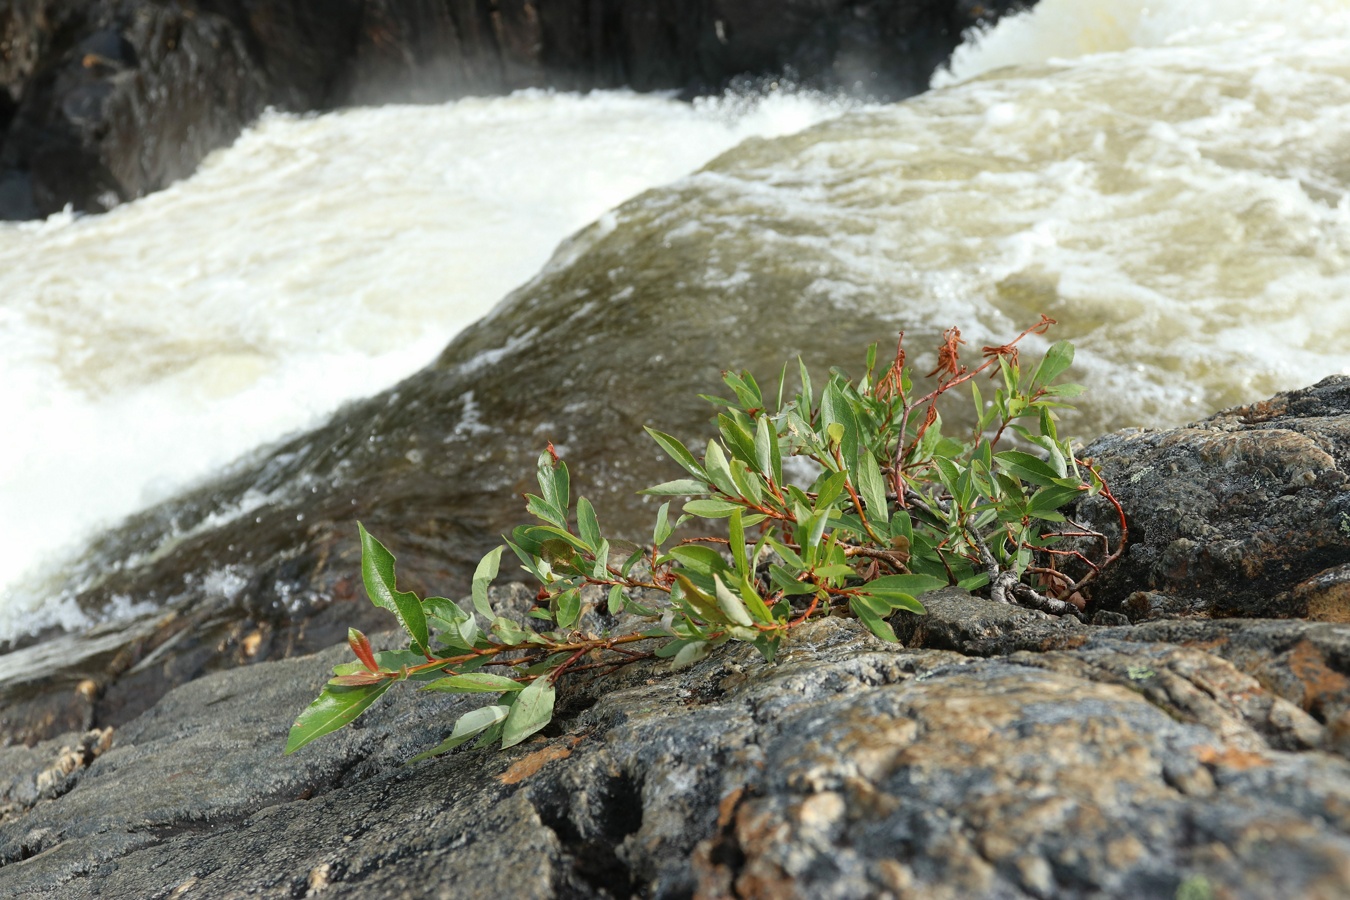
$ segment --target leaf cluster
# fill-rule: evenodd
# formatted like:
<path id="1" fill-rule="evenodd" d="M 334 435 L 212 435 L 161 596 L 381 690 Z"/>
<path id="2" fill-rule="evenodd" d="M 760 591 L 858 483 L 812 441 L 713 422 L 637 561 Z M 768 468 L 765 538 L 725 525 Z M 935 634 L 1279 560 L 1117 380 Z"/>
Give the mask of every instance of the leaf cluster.
<path id="1" fill-rule="evenodd" d="M 1030 333 L 1044 333 L 1053 320 L 1043 319 L 1005 345 L 984 348 L 978 365 L 961 365 L 959 330 L 946 331 L 936 367 L 919 383 L 906 363 L 903 333 L 893 358 L 881 370 L 873 345 L 860 379 L 834 369 L 817 389 L 806 366 L 784 367 L 769 398 L 749 372 L 723 374 L 730 397 L 705 397 L 715 408 L 717 433 L 697 455 L 673 435 L 647 427 L 648 434 L 683 471 L 682 476 L 642 491 L 662 500 L 649 541 L 641 545 L 606 537 L 590 501 L 572 497 L 569 470 L 550 445 L 537 459 L 538 493 L 524 497 L 533 523 L 519 526 L 479 563 L 472 581 L 471 611 L 451 601 L 397 590 L 394 556 L 360 525 L 363 579 L 371 601 L 393 613 L 410 639 L 406 649 L 375 652 L 360 631 L 348 633 L 356 660 L 339 666 L 319 697 L 301 714 L 290 734 L 287 753 L 350 722 L 396 681 L 418 681 L 426 691 L 496 695 L 486 704 L 459 717 L 446 741 L 422 756 L 441 753 L 472 740 L 479 746 L 518 744 L 551 722 L 559 678 L 583 670 L 607 671 L 652 656 L 671 660 L 675 668 L 692 665 L 729 641 L 747 642 L 771 663 L 787 633 L 815 615 L 853 616 L 882 640 L 897 640 L 888 619 L 898 610 L 922 614 L 921 594 L 950 584 L 1058 614 L 1080 615 L 1084 588 L 1121 553 L 1125 523 L 1116 542 L 1069 519 L 1063 510 L 1088 493 L 1114 498 L 1096 471 L 1058 434 L 1056 414 L 1082 387 L 1056 382 L 1074 360 L 1070 343 L 1054 343 L 1034 367 L 1021 367 L 1018 344 Z M 507 549 L 540 587 L 529 624 L 496 614 L 487 592 Z M 947 431 L 939 408 L 959 386 L 967 386 L 975 408 L 975 427 L 964 434 Z M 582 631 L 583 613 L 598 589 L 613 628 Z M 976 376 L 989 376 L 993 392 L 986 400 Z M 1099 553 L 1058 547 L 1068 537 L 1076 548 L 1098 546 Z"/>

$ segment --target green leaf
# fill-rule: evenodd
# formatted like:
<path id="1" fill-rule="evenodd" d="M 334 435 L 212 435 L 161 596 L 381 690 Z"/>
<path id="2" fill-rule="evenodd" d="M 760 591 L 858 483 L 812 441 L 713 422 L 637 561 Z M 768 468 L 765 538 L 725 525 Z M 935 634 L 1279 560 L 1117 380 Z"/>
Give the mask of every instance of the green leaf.
<path id="1" fill-rule="evenodd" d="M 745 554 L 746 549 L 743 517 L 740 510 L 736 510 L 730 517 L 728 522 L 729 534 L 728 546 L 733 563 L 733 567 L 737 574 L 743 576 L 748 572 Z"/>
<path id="2" fill-rule="evenodd" d="M 753 625 L 753 620 L 739 597 L 728 588 L 719 576 L 714 575 L 715 592 L 719 605 L 730 621 L 738 625 L 749 626 Z"/>
<path id="3" fill-rule="evenodd" d="M 669 500 L 661 505 L 656 518 L 653 536 L 653 542 L 656 547 L 660 547 L 670 536 L 674 529 L 669 518 Z"/>
<path id="4" fill-rule="evenodd" d="M 810 418 L 814 402 L 812 386 L 809 372 L 801 357 L 798 357 L 798 371 L 801 387 L 798 397 L 800 414 L 805 418 Z"/>
<path id="5" fill-rule="evenodd" d="M 317 698 L 300 714 L 289 733 L 284 753 L 290 754 L 316 739 L 349 724 L 367 708 L 394 683 L 394 679 L 385 679 L 373 684 L 354 686 L 325 686 Z"/>
<path id="6" fill-rule="evenodd" d="M 927 611 L 920 602 L 912 596 L 906 593 L 898 591 L 872 591 L 869 586 L 864 586 L 857 595 L 860 600 L 864 602 L 875 612 L 883 616 L 888 615 L 893 609 L 903 609 L 918 614 L 923 614 Z"/>
<path id="7" fill-rule="evenodd" d="M 1059 509 L 1084 495 L 1086 491 L 1078 487 L 1072 487 L 1053 485 L 1039 489 L 1031 498 L 1027 508 L 1033 514 Z"/>
<path id="8" fill-rule="evenodd" d="M 609 590 L 607 608 L 609 615 L 616 616 L 623 612 L 625 607 L 625 595 L 621 585 L 614 585 Z"/>
<path id="9" fill-rule="evenodd" d="M 851 459 L 857 454 L 859 441 L 859 425 L 855 414 L 838 377 L 833 377 L 827 385 L 823 393 L 821 403 L 821 420 L 828 432 L 835 423 L 843 426 L 843 431 L 839 438 L 844 459 Z"/>
<path id="10" fill-rule="evenodd" d="M 658 431 L 646 426 L 645 430 L 667 454 L 693 476 L 706 483 L 709 479 L 706 470 L 694 458 L 681 442 L 671 436 Z"/>
<path id="11" fill-rule="evenodd" d="M 814 505 L 814 509 L 824 509 L 834 504 L 837 499 L 842 496 L 847 483 L 847 473 L 841 472 L 836 472 L 831 474 L 820 483 Z"/>
<path id="12" fill-rule="evenodd" d="M 562 514 L 565 520 L 570 504 L 570 480 L 567 466 L 561 459 L 555 462 L 548 451 L 543 451 L 538 458 L 538 479 L 544 498 Z"/>
<path id="13" fill-rule="evenodd" d="M 728 448 L 732 453 L 734 457 L 750 465 L 756 465 L 754 438 L 736 418 L 722 413 L 717 418 L 719 430 Z"/>
<path id="14" fill-rule="evenodd" d="M 1074 349 L 1072 344 L 1067 341 L 1058 341 L 1050 347 L 1037 369 L 1033 377 L 1033 386 L 1049 384 L 1070 367 L 1074 358 Z"/>
<path id="15" fill-rule="evenodd" d="M 686 513 L 704 518 L 724 518 L 744 509 L 742 505 L 728 501 L 717 499 L 699 499 L 687 502 L 683 507 Z"/>
<path id="16" fill-rule="evenodd" d="M 557 596 L 557 624 L 564 629 L 571 629 L 579 619 L 581 606 L 579 591 L 575 589 L 570 589 Z"/>
<path id="17" fill-rule="evenodd" d="M 358 528 L 362 550 L 362 575 L 367 594 L 374 605 L 393 611 L 400 623 L 425 655 L 429 655 L 429 631 L 421 602 L 414 593 L 396 591 L 395 557 L 358 522 Z"/>
<path id="18" fill-rule="evenodd" d="M 993 457 L 1001 469 L 1011 475 L 1027 482 L 1038 485 L 1053 485 L 1059 476 L 1051 466 L 1036 457 L 1024 452 L 1012 450 L 998 453 Z"/>
<path id="19" fill-rule="evenodd" d="M 519 559 L 524 569 L 542 583 L 546 580 L 536 557 L 517 542 L 507 539 L 506 544 Z M 524 533 L 524 529 L 519 527 L 512 533 L 516 536 Z"/>
<path id="20" fill-rule="evenodd" d="M 711 645 L 705 641 L 693 641 L 682 646 L 672 661 L 672 669 L 678 670 L 689 667 L 706 658 L 711 652 Z"/>
<path id="21" fill-rule="evenodd" d="M 752 472 L 749 466 L 740 459 L 733 459 L 730 464 L 730 469 L 733 481 L 740 496 L 746 499 L 752 504 L 757 506 L 761 504 L 764 494 L 761 484 L 760 476 Z"/>
<path id="22" fill-rule="evenodd" d="M 509 619 L 499 616 L 493 619 L 490 630 L 506 644 L 514 645 L 524 643 L 532 634 L 522 630 L 518 624 Z"/>
<path id="23" fill-rule="evenodd" d="M 926 575 L 912 574 L 902 574 L 886 576 L 872 580 L 865 585 L 863 589 L 876 593 L 881 593 L 894 591 L 916 596 L 948 586 L 947 579 L 941 579 Z"/>
<path id="24" fill-rule="evenodd" d="M 560 528 L 566 526 L 566 515 L 552 504 L 537 495 L 526 494 L 526 508 L 529 513 L 539 519 Z"/>
<path id="25" fill-rule="evenodd" d="M 912 521 L 907 509 L 898 509 L 892 516 L 890 527 L 890 533 L 897 538 L 903 537 L 911 545 L 913 541 Z"/>
<path id="26" fill-rule="evenodd" d="M 711 623 L 723 624 L 728 621 L 726 617 L 715 600 L 691 581 L 685 574 L 677 573 L 675 577 L 680 589 L 680 597 L 697 617 Z M 672 593 L 672 600 L 676 599 Z"/>
<path id="27" fill-rule="evenodd" d="M 669 555 L 677 560 L 683 565 L 696 573 L 709 576 L 718 573 L 728 571 L 729 567 L 724 558 L 716 551 L 709 547 L 697 545 L 684 545 L 674 547 L 669 551 Z"/>
<path id="28" fill-rule="evenodd" d="M 593 506 L 586 498 L 582 497 L 577 500 L 577 516 L 579 536 L 593 549 L 598 548 L 603 538 Z"/>
<path id="29" fill-rule="evenodd" d="M 552 720 L 555 698 L 555 689 L 546 676 L 539 676 L 520 692 L 510 710 L 503 727 L 501 747 L 505 749 L 520 743 L 546 726 Z"/>
<path id="30" fill-rule="evenodd" d="M 1086 392 L 1087 388 L 1083 385 L 1075 383 L 1064 383 L 1062 384 L 1049 386 L 1045 389 L 1047 395 L 1055 396 L 1067 399 L 1075 398 Z"/>
<path id="31" fill-rule="evenodd" d="M 748 577 L 742 577 L 739 586 L 740 596 L 750 614 L 761 623 L 773 623 L 773 616 L 762 598 L 752 585 Z"/>
<path id="32" fill-rule="evenodd" d="M 940 456 L 934 458 L 933 462 L 938 471 L 940 480 L 943 486 L 950 495 L 956 497 L 958 493 L 957 487 L 964 470 L 963 467 L 949 459 Z"/>
<path id="33" fill-rule="evenodd" d="M 754 442 L 755 456 L 759 471 L 772 479 L 774 483 L 781 483 L 781 462 L 775 452 L 778 443 L 776 433 L 771 425 L 767 416 L 758 418 Z"/>
<path id="34" fill-rule="evenodd" d="M 456 723 L 450 737 L 432 749 L 414 757 L 410 762 L 416 762 L 449 751 L 498 725 L 508 716 L 511 707 L 503 705 L 494 705 L 477 709 L 463 715 Z"/>
<path id="35" fill-rule="evenodd" d="M 739 496 L 740 492 L 732 477 L 729 464 L 721 447 L 715 440 L 709 440 L 704 459 L 710 481 L 724 494 L 730 496 Z"/>
<path id="36" fill-rule="evenodd" d="M 492 621 L 497 617 L 489 602 L 488 595 L 488 586 L 498 576 L 500 561 L 504 547 L 498 546 L 484 556 L 477 565 L 471 583 L 472 600 L 475 610 L 487 620 Z"/>
<path id="37" fill-rule="evenodd" d="M 639 494 L 655 496 L 692 496 L 705 495 L 709 493 L 707 482 L 690 479 L 678 479 L 647 488 L 638 492 Z"/>
<path id="38" fill-rule="evenodd" d="M 766 535 L 767 542 L 771 549 L 788 564 L 799 570 L 805 567 L 801 558 L 795 551 L 773 538 L 772 536 Z"/>
<path id="39" fill-rule="evenodd" d="M 524 690 L 524 685 L 508 677 L 479 672 L 441 678 L 424 686 L 421 690 L 451 693 L 511 692 Z"/>
<path id="40" fill-rule="evenodd" d="M 959 581 L 958 586 L 967 591 L 973 592 L 983 587 L 988 584 L 990 580 L 987 572 L 981 572 L 977 574 Z"/>
<path id="41" fill-rule="evenodd" d="M 455 603 L 445 598 L 427 598 L 423 603 L 425 609 L 429 614 L 429 623 L 437 626 L 440 631 L 439 639 L 453 646 L 466 650 L 473 649 L 479 633 L 478 627 L 473 616 L 462 609 Z"/>
<path id="42" fill-rule="evenodd" d="M 857 467 L 858 482 L 856 486 L 866 507 L 866 516 L 878 538 L 885 540 L 889 538 L 889 518 L 887 512 L 886 490 L 880 467 L 872 453 L 865 446 L 860 445 L 858 454 Z"/>
<path id="43" fill-rule="evenodd" d="M 874 613 L 864 602 L 855 597 L 850 600 L 850 607 L 855 614 L 869 629 L 876 636 L 890 643 L 897 643 L 898 639 L 890 625 L 882 618 Z"/>
<path id="44" fill-rule="evenodd" d="M 814 593 L 817 589 L 813 584 L 796 580 L 794 572 L 776 564 L 771 564 L 769 570 L 771 582 L 787 595 L 801 595 Z"/>

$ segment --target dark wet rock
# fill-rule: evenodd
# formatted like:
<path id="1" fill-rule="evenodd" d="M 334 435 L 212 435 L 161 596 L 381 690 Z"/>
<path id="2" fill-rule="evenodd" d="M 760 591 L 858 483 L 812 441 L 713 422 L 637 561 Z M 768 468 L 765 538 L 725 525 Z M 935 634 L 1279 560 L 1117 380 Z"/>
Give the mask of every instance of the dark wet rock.
<path id="1" fill-rule="evenodd" d="M 1 219 L 56 213 L 69 204 L 78 210 L 98 212 L 162 187 L 193 172 L 207 152 L 231 142 L 270 100 L 262 71 L 251 58 L 243 36 L 220 16 L 159 3 L 66 4 L 27 0 L 0 12 L 0 29 L 9 36 L 9 54 L 28 63 L 12 66 L 5 81 L 13 107 L 0 147 Z"/>
<path id="2" fill-rule="evenodd" d="M 0 7 L 0 219 L 45 216 L 68 205 L 95 213 L 164 186 L 192 172 L 208 151 L 229 144 L 266 105 L 297 111 L 386 102 L 437 102 L 469 94 L 492 95 L 530 86 L 578 90 L 627 86 L 641 90 L 678 89 L 690 95 L 723 89 L 731 80 L 788 73 L 805 85 L 881 97 L 904 97 L 924 89 L 932 72 L 948 58 L 964 30 L 1031 3 L 1007 0 L 976 4 L 958 0 L 652 0 L 447 2 L 443 0 L 302 0 L 298 2 L 107 0 L 15 0 Z"/>
<path id="3" fill-rule="evenodd" d="M 852 622 L 832 619 L 804 627 L 772 667 L 744 648 L 728 648 L 684 673 L 646 661 L 607 679 L 564 688 L 560 719 L 543 734 L 508 752 L 462 750 L 405 768 L 401 761 L 434 744 L 475 700 L 441 695 L 382 699 L 353 727 L 281 757 L 286 728 L 348 649 L 212 674 L 184 686 L 106 739 L 74 734 L 38 746 L 0 751 L 0 892 L 8 896 L 305 896 L 714 897 L 1173 897 L 1183 884 L 1233 898 L 1344 896 L 1350 885 L 1350 762 L 1313 748 L 1319 728 L 1227 662 L 1200 648 L 1120 639 L 1104 628 L 1096 646 L 979 659 L 952 652 L 881 644 Z"/>
<path id="4" fill-rule="evenodd" d="M 1189 616 L 1303 617 L 1336 622 L 1350 622 L 1350 376 L 1332 376 L 1309 388 L 1281 394 L 1268 401 L 1227 410 L 1191 426 L 1171 430 L 1127 432 L 1100 437 L 1083 451 L 1098 462 L 1127 514 L 1130 544 L 1122 563 L 1107 571 L 1094 589 L 1094 606 L 1123 612 L 1135 620 Z M 1117 514 L 1102 500 L 1084 503 L 1081 513 L 1100 530 L 1113 531 Z"/>

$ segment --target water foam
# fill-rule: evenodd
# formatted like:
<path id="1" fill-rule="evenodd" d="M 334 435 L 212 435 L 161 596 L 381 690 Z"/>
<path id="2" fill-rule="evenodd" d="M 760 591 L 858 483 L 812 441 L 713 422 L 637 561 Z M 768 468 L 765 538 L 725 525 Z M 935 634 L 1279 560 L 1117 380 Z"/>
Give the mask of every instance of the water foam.
<path id="1" fill-rule="evenodd" d="M 101 216 L 56 215 L 45 221 L 0 226 L 0 413 L 8 427 L 0 451 L 0 588 L 0 639 L 54 625 L 90 625 L 73 605 L 40 598 L 36 561 L 57 559 L 83 535 L 182 489 L 252 448 L 317 422 L 345 400 L 376 392 L 428 363 L 452 336 L 539 269 L 559 240 L 635 193 L 677 178 L 747 137 L 786 134 L 843 111 L 843 103 L 802 93 L 710 99 L 691 105 L 660 96 L 604 91 L 585 96 L 526 91 L 506 98 L 472 99 L 434 107 L 391 106 L 308 116 L 268 113 L 231 147 L 213 154 L 192 178 Z"/>
<path id="2" fill-rule="evenodd" d="M 1086 56 L 1126 51 L 1135 48 L 1169 48 L 1184 56 L 1185 48 L 1199 49 L 1222 45 L 1234 66 L 1249 68 L 1258 64 L 1262 46 L 1302 44 L 1305 52 L 1320 52 L 1306 46 L 1342 41 L 1350 34 L 1350 3 L 1345 0 L 1299 0 L 1290 3 L 1267 0 L 1041 0 L 1030 11 L 1002 19 L 989 29 L 972 31 L 954 53 L 948 65 L 934 74 L 933 87 L 949 86 L 1006 67 L 1052 64 L 1067 65 Z"/>

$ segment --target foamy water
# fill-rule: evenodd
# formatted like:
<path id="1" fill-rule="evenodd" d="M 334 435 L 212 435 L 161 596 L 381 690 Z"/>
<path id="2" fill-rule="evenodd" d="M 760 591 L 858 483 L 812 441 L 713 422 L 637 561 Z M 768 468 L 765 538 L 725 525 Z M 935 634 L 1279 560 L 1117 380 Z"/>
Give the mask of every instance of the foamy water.
<path id="1" fill-rule="evenodd" d="M 973 345 L 1008 336 L 1048 312 L 1079 348 L 1079 377 L 1091 386 L 1092 425 L 1170 425 L 1350 368 L 1350 2 L 1043 1 L 1033 10 L 970 39 L 922 98 L 838 117 L 839 107 L 802 97 L 693 107 L 620 93 L 578 98 L 535 94 L 437 107 L 358 110 L 310 118 L 271 116 L 181 185 L 103 216 L 0 228 L 0 377 L 10 389 L 0 402 L 13 437 L 0 446 L 0 577 L 9 579 L 83 534 L 214 472 L 248 449 L 314 422 L 346 399 L 377 391 L 428 362 L 454 333 L 539 270 L 561 238 L 631 195 L 685 174 L 750 135 L 779 136 L 828 119 L 803 135 L 743 144 L 682 187 L 708 215 L 670 224 L 670 247 L 703 232 L 713 252 L 688 263 L 688 284 L 752 304 L 779 281 L 841 310 L 876 309 L 907 327 L 961 324 Z M 84 624 L 72 603 L 52 603 L 20 585 L 0 600 L 0 639 L 51 623 Z M 618 213 L 616 223 L 657 214 L 670 203 L 657 194 Z"/>
<path id="2" fill-rule="evenodd" d="M 313 424 L 346 400 L 376 392 L 428 363 L 453 335 L 540 268 L 560 240 L 633 194 L 683 175 L 748 136 L 785 134 L 842 111 L 844 105 L 806 95 L 730 98 L 690 105 L 662 97 L 608 91 L 585 96 L 527 92 L 508 97 L 428 106 L 357 109 L 316 116 L 270 114 L 183 183 L 100 216 L 56 216 L 44 222 L 0 226 L 0 407 L 6 438 L 0 442 L 0 588 L 26 578 L 85 535 L 205 477 L 258 445 Z M 80 624 L 73 606 L 58 607 L 18 587 L 0 598 L 0 639 L 53 623 Z"/>

